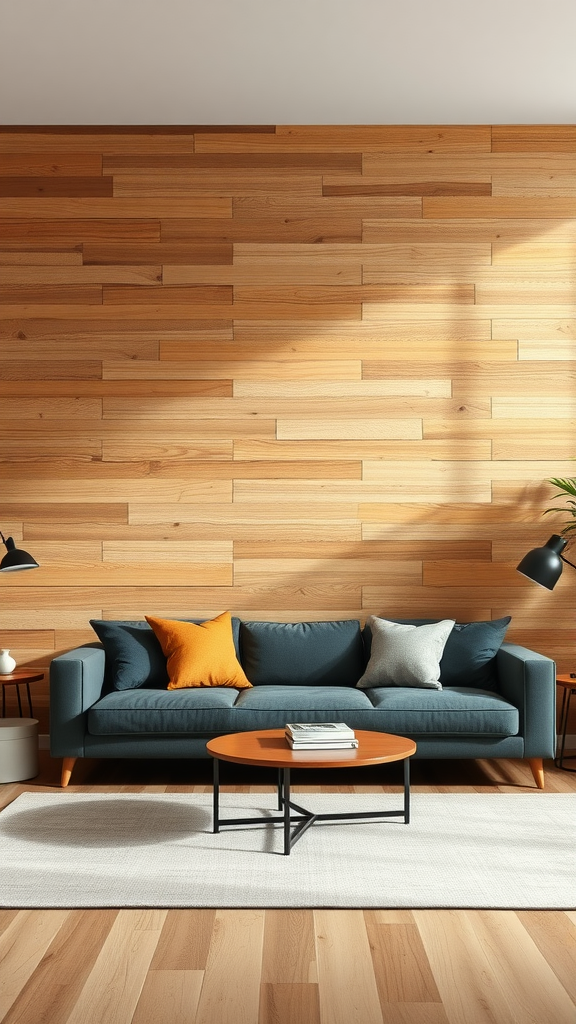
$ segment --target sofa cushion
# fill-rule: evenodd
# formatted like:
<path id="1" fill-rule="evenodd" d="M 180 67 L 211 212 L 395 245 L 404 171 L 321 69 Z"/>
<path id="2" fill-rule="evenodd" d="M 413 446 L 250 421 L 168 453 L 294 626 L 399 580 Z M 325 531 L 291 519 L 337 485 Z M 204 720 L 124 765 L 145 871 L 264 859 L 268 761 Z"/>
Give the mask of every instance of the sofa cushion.
<path id="1" fill-rule="evenodd" d="M 255 686 L 267 685 L 354 686 L 364 671 L 362 638 L 360 622 L 356 620 L 286 623 L 253 621 L 241 622 L 240 635 L 242 663 L 247 676 Z"/>
<path id="2" fill-rule="evenodd" d="M 146 616 L 147 620 L 158 637 L 167 660 L 169 680 L 168 690 L 195 687 L 227 687 L 242 688 L 251 686 L 236 655 L 233 639 L 230 612 L 225 612 L 212 619 L 199 624 Z"/>
<path id="3" fill-rule="evenodd" d="M 284 713 L 298 712 L 300 721 L 309 721 L 301 716 L 301 712 L 317 713 L 320 717 L 310 719 L 310 721 L 335 721 L 334 714 L 359 710 L 370 711 L 373 705 L 364 693 L 352 687 L 331 687 L 325 686 L 317 687 L 293 685 L 289 688 L 279 685 L 261 685 L 238 695 L 234 709 L 239 713 L 255 711 L 266 712 L 277 710 Z"/>
<path id="4" fill-rule="evenodd" d="M 202 736 L 255 729 L 282 728 L 288 722 L 345 721 L 352 729 L 366 729 L 417 737 L 418 735 L 509 736 L 518 734 L 518 710 L 498 695 L 469 688 L 448 688 L 442 691 L 407 688 L 381 688 L 364 691 L 349 687 L 262 686 L 239 691 L 229 688 L 199 688 L 176 690 L 137 689 L 112 692 L 100 699 L 88 712 L 88 731 L 93 736 L 122 735 L 198 735 Z"/>
<path id="5" fill-rule="evenodd" d="M 468 687 L 446 687 L 441 690 L 392 688 L 384 687 L 365 691 L 375 709 L 382 715 L 383 729 L 397 734 L 417 737 L 418 735 L 515 736 L 519 730 L 519 713 L 517 708 L 497 694 Z"/>
<path id="6" fill-rule="evenodd" d="M 366 729 L 377 728 L 373 707 L 365 693 L 352 687 L 338 686 L 308 686 L 292 685 L 288 687 L 264 684 L 239 693 L 232 715 L 234 729 L 241 731 L 255 729 L 282 728 L 289 722 L 346 722 L 351 728 Z"/>
<path id="7" fill-rule="evenodd" d="M 88 712 L 88 730 L 90 734 L 99 736 L 140 734 L 155 735 L 210 734 L 214 732 L 230 730 L 230 712 L 238 695 L 238 690 L 230 688 L 219 688 L 203 687 L 177 690 L 140 689 L 117 691 L 108 694 L 100 699 Z"/>
<path id="8" fill-rule="evenodd" d="M 496 656 L 504 639 L 511 617 L 507 616 L 500 619 L 465 623 L 456 622 L 447 639 L 440 665 L 440 683 L 444 686 L 464 685 L 498 692 L 498 678 L 496 666 Z M 419 618 L 421 619 L 394 619 L 390 621 L 417 626 L 434 623 L 439 620 Z M 368 621 L 363 634 L 366 658 L 370 658 L 371 646 L 371 631 Z"/>
<path id="9" fill-rule="evenodd" d="M 168 691 L 135 689 L 107 694 L 92 707 L 88 714 L 88 730 L 92 735 L 169 734 L 173 735 L 222 733 L 264 728 L 279 728 L 291 721 L 324 721 L 345 720 L 342 716 L 355 716 L 351 727 L 370 728 L 369 719 L 374 720 L 374 709 L 366 694 L 351 687 L 305 687 L 261 686 L 240 691 L 229 688 L 197 688 Z"/>
<path id="10" fill-rule="evenodd" d="M 454 620 L 448 619 L 425 625 L 402 624 L 370 615 L 368 622 L 372 635 L 371 654 L 365 673 L 357 683 L 359 688 L 379 686 L 402 686 L 442 689 L 440 681 L 440 662 L 448 636 L 454 625 Z"/>
<path id="11" fill-rule="evenodd" d="M 130 689 L 138 687 L 166 688 L 169 680 L 166 664 L 167 660 L 159 641 L 148 622 L 137 620 L 99 620 L 91 619 L 90 623 L 104 647 L 106 658 L 106 679 L 107 689 Z M 232 629 L 236 653 L 239 658 L 239 634 L 240 620 L 232 616 Z M 198 623 L 204 620 L 181 620 Z"/>

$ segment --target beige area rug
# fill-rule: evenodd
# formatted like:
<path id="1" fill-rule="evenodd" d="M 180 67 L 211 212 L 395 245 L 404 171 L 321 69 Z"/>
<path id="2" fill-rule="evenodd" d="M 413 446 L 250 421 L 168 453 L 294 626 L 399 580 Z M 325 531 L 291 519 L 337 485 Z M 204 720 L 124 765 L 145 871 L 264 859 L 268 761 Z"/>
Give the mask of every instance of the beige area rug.
<path id="1" fill-rule="evenodd" d="M 210 794 L 23 794 L 0 813 L 0 906 L 15 908 L 137 907 L 225 908 L 248 907 L 568 909 L 576 907 L 576 794 L 413 794 L 410 825 L 397 818 L 314 824 L 285 857 L 282 853 L 282 826 L 264 823 L 267 816 L 276 815 L 274 794 L 233 794 L 221 793 L 221 817 L 262 815 L 263 825 L 228 828 L 213 835 Z M 295 800 L 316 813 L 398 809 L 402 801 L 399 795 L 312 794 L 295 794 Z"/>

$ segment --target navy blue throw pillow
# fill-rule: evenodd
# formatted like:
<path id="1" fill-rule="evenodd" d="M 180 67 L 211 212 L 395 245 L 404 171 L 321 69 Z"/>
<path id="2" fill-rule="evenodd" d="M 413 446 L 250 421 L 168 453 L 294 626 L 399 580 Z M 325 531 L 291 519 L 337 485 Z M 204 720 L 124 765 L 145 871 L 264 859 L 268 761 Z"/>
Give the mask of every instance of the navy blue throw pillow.
<path id="1" fill-rule="evenodd" d="M 364 672 L 362 643 L 360 623 L 356 620 L 287 623 L 269 622 L 242 622 L 240 628 L 242 657 L 241 662 L 248 679 L 255 685 L 265 684 L 274 685 L 291 684 L 317 686 L 354 686 Z"/>
<path id="2" fill-rule="evenodd" d="M 169 680 L 166 665 L 166 659 L 161 646 L 154 632 L 146 622 L 90 620 L 91 625 L 105 648 L 108 680 L 113 689 L 120 690 L 144 687 L 149 688 L 166 688 Z"/>
<path id="3" fill-rule="evenodd" d="M 474 622 L 462 624 L 456 623 L 448 639 L 440 665 L 440 679 L 442 684 L 448 686 L 462 685 L 488 690 L 498 690 L 498 681 L 496 667 L 496 655 L 504 639 L 511 617 L 507 616 L 498 620 Z"/>

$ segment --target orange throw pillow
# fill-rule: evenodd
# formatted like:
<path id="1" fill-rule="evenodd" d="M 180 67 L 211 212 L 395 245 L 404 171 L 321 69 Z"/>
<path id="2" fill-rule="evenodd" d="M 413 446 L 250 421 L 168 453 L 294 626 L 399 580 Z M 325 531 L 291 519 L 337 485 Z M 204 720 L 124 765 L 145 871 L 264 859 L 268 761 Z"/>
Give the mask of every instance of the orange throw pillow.
<path id="1" fill-rule="evenodd" d="M 233 640 L 231 617 L 230 612 L 225 612 L 213 619 L 200 624 L 146 616 L 147 621 L 157 637 L 166 657 L 169 679 L 168 690 L 205 686 L 247 688 L 251 686 L 237 658 Z"/>

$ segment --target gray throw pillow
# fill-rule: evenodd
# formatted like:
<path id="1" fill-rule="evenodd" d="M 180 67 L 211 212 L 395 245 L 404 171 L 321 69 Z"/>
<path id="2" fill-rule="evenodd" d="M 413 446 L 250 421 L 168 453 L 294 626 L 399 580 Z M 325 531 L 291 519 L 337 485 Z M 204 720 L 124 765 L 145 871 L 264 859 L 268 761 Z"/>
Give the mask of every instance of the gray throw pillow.
<path id="1" fill-rule="evenodd" d="M 399 623 L 370 616 L 368 622 L 372 636 L 371 655 L 364 674 L 356 685 L 360 688 L 387 686 L 400 686 L 442 689 L 440 681 L 440 663 L 447 640 L 455 624 L 455 620 L 447 619 L 434 623 L 418 626 Z"/>

